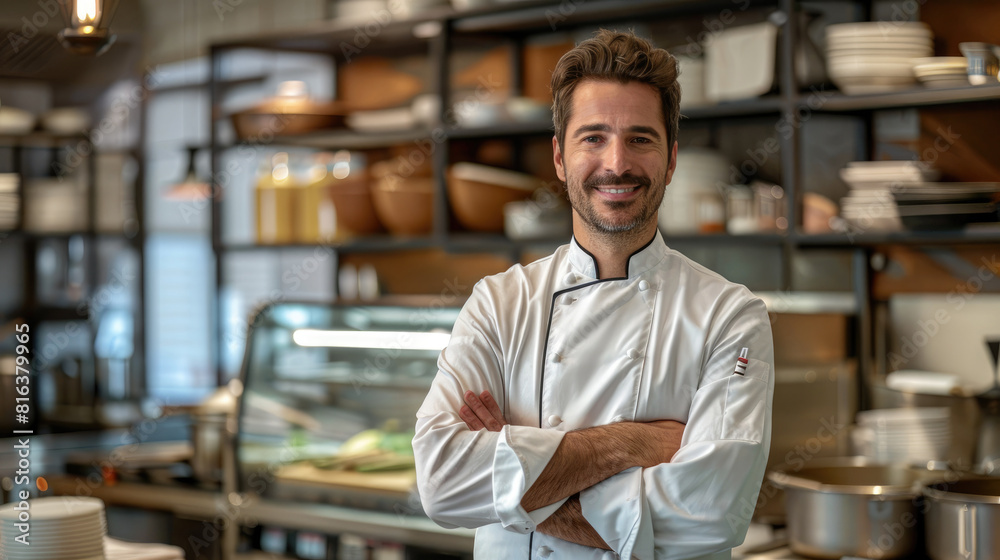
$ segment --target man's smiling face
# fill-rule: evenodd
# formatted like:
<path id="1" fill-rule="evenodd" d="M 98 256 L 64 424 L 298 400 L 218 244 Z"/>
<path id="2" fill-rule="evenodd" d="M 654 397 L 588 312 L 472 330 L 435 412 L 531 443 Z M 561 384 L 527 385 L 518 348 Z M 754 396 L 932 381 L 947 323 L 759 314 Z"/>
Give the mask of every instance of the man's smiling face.
<path id="1" fill-rule="evenodd" d="M 669 146 L 663 119 L 660 97 L 653 87 L 637 82 L 622 83 L 600 80 L 583 80 L 573 91 L 570 117 L 565 128 L 565 138 L 562 149 L 553 138 L 554 161 L 559 178 L 565 182 L 574 215 L 574 232 L 579 236 L 582 228 L 597 235 L 632 234 L 648 231 L 649 237 L 655 231 L 657 212 L 673 172 L 677 145 Z"/>

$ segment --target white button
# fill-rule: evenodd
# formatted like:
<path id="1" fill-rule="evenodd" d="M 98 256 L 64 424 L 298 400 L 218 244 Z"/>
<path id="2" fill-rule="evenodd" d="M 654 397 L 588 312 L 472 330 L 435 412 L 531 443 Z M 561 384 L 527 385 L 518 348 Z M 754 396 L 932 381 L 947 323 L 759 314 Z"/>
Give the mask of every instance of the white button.
<path id="1" fill-rule="evenodd" d="M 612 418 L 612 423 L 618 423 L 624 421 L 625 417 L 621 415 L 617 415 Z"/>
<path id="2" fill-rule="evenodd" d="M 577 276 L 575 273 L 571 272 L 566 274 L 565 278 L 565 282 L 569 284 L 573 284 L 577 282 Z"/>
<path id="3" fill-rule="evenodd" d="M 559 363 L 561 360 L 561 355 L 555 352 L 554 352 L 549 355 L 549 360 L 553 363 Z"/>
<path id="4" fill-rule="evenodd" d="M 548 558 L 554 550 L 546 546 L 541 546 L 536 551 L 538 556 L 542 558 Z"/>
<path id="5" fill-rule="evenodd" d="M 631 348 L 627 350 L 627 356 L 629 359 L 633 359 L 633 360 L 638 358 L 642 355 L 639 350 L 638 350 L 634 348 Z"/>
<path id="6" fill-rule="evenodd" d="M 645 291 L 649 289 L 649 283 L 645 280 L 641 280 L 638 285 L 638 289 L 641 291 Z"/>
<path id="7" fill-rule="evenodd" d="M 548 417 L 547 422 L 551 427 L 555 427 L 561 424 L 562 423 L 562 419 L 557 415 L 552 415 Z"/>

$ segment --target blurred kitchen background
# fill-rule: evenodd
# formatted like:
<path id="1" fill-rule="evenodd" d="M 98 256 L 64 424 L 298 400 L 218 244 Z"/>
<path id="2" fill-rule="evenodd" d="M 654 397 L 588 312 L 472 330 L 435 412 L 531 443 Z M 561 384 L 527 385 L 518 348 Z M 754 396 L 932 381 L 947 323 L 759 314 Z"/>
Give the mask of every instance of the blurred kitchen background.
<path id="1" fill-rule="evenodd" d="M 541 257 L 570 239 L 569 209 L 552 167 L 549 74 L 561 54 L 599 27 L 630 28 L 678 56 L 683 94 L 679 162 L 659 215 L 667 244 L 765 298 L 771 311 L 777 363 L 771 469 L 790 470 L 813 459 L 859 455 L 878 461 L 946 461 L 983 474 L 1000 473 L 999 399 L 975 398 L 994 386 L 1000 325 L 1000 147 L 999 8 L 993 0 L 862 1 L 512 0 L 4 0 L 0 18 L 0 400 L 14 403 L 15 325 L 30 325 L 32 406 L 29 425 L 45 444 L 44 461 L 55 493 L 72 493 L 78 477 L 96 473 L 102 484 L 90 490 L 108 503 L 109 530 L 184 547 L 193 559 L 191 539 L 222 507 L 240 510 L 207 546 L 214 557 L 373 558 L 467 557 L 472 533 L 442 531 L 424 518 L 399 450 L 371 468 L 389 473 L 375 482 L 336 459 L 344 441 L 373 428 L 380 439 L 406 433 L 435 368 L 429 349 L 405 349 L 385 367 L 374 350 L 310 348 L 293 335 L 298 328 L 446 332 L 477 279 Z M 787 519 L 779 492 L 768 482 L 754 514 L 763 527 L 782 527 Z M 124 433 L 147 446 L 123 462 L 96 468 Z M 902 420 L 878 411 L 903 407 L 918 410 Z M 261 493 L 252 481 L 262 468 L 270 477 Z M 25 426 L 3 416 L 4 436 Z M 276 463 L 275 453 L 290 446 L 298 451 Z"/>

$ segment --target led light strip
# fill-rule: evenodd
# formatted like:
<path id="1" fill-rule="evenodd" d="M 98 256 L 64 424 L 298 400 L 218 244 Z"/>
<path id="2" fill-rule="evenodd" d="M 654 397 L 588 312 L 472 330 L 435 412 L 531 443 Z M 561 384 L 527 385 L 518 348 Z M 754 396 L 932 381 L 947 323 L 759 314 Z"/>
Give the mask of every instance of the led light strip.
<path id="1" fill-rule="evenodd" d="M 432 350 L 439 351 L 446 347 L 450 339 L 450 333 L 428 332 L 381 331 L 354 331 L 332 330 L 298 329 L 293 332 L 293 339 L 296 344 L 307 347 L 325 347 L 348 348 L 424 350 Z"/>

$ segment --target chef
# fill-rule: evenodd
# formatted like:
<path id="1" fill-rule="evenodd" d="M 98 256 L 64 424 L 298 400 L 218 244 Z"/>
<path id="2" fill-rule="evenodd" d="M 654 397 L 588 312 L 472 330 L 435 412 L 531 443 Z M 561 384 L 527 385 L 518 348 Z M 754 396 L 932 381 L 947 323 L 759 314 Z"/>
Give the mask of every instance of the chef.
<path id="1" fill-rule="evenodd" d="M 476 527 L 476 559 L 730 559 L 732 548 L 743 541 L 763 477 L 769 446 L 773 384 L 771 331 L 765 305 L 741 285 L 731 283 L 666 246 L 657 228 L 657 211 L 676 164 L 680 89 L 675 58 L 632 34 L 604 30 L 564 55 L 553 72 L 554 119 L 554 164 L 573 208 L 573 239 L 546 258 L 481 280 L 463 309 L 438 363 L 440 369 L 418 414 L 414 443 L 420 496 L 426 513 L 442 526 Z"/>

